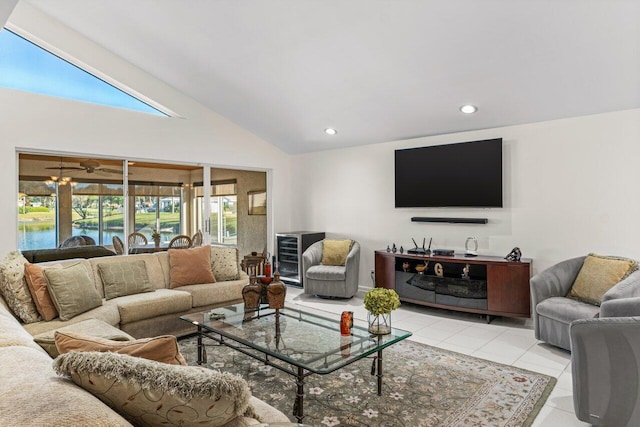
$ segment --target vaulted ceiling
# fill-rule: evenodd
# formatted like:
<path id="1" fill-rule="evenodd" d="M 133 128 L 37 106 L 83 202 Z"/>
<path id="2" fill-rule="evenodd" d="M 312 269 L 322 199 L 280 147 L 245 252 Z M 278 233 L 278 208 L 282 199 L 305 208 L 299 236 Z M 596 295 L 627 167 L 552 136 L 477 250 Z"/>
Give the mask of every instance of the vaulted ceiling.
<path id="1" fill-rule="evenodd" d="M 57 20 L 287 152 L 298 153 L 606 112 L 640 107 L 640 0 L 281 0 L 257 1 L 221 0 L 147 0 L 125 1 L 83 0 L 24 0 Z M 480 109 L 473 115 L 463 115 L 458 107 L 469 102 Z M 323 132 L 326 127 L 337 128 L 338 134 L 330 137 Z"/>

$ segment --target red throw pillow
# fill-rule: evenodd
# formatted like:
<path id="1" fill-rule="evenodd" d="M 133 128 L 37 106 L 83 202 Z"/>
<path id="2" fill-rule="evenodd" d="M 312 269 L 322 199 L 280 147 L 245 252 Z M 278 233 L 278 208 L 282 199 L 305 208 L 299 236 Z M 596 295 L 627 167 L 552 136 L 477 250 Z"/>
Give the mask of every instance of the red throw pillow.
<path id="1" fill-rule="evenodd" d="M 26 282 L 35 304 L 37 310 L 46 322 L 58 317 L 58 313 L 52 300 L 48 290 L 48 283 L 44 273 L 44 268 L 62 268 L 62 264 L 59 264 L 44 266 L 27 263 L 25 266 L 25 276 Z"/>

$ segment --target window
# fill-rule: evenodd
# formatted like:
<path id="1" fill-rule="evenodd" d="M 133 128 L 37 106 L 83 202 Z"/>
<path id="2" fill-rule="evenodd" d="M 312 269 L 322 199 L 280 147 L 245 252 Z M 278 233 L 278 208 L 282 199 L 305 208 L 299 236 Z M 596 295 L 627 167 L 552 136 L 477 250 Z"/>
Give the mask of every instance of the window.
<path id="1" fill-rule="evenodd" d="M 54 184 L 49 185 L 41 181 L 21 181 L 19 183 L 18 206 L 19 250 L 48 248 L 57 247 L 57 241 L 56 226 L 57 218 L 56 214 L 57 208 L 56 188 Z"/>
<path id="2" fill-rule="evenodd" d="M 84 235 L 92 237 L 97 244 L 111 244 L 113 236 L 123 237 L 124 216 L 123 209 L 124 202 L 123 197 L 122 184 L 88 183 L 77 183 L 72 189 L 71 205 L 72 209 L 72 235 Z"/>
<path id="3" fill-rule="evenodd" d="M 85 235 L 90 237 L 99 245 L 112 246 L 115 235 L 126 243 L 128 237 L 124 233 L 141 232 L 150 242 L 153 231 L 159 227 L 163 244 L 179 234 L 191 236 L 201 229 L 205 242 L 236 246 L 241 254 L 263 249 L 267 244 L 267 223 L 265 215 L 249 215 L 247 195 L 266 188 L 266 172 L 211 168 L 210 174 L 203 166 L 102 158 L 96 159 L 71 155 L 54 155 L 31 153 L 18 153 L 19 169 L 19 190 L 16 207 L 18 214 L 19 248 L 23 250 L 55 248 L 71 236 Z M 128 170 L 127 188 L 123 187 L 125 162 Z M 205 192 L 208 187 L 210 206 L 204 206 Z M 211 184 L 203 187 L 204 174 Z"/>
<path id="4" fill-rule="evenodd" d="M 178 185 L 164 184 L 160 183 L 155 185 L 145 184 L 138 184 L 130 185 L 130 193 L 133 197 L 135 209 L 134 224 L 134 231 L 150 236 L 155 229 L 159 228 L 162 241 L 168 241 L 177 235 L 181 234 L 182 212 L 182 187 Z"/>
<path id="5" fill-rule="evenodd" d="M 87 102 L 163 116 L 167 115 L 93 75 L 32 43 L 5 28 L 0 30 L 0 86 L 34 93 Z"/>
<path id="6" fill-rule="evenodd" d="M 210 235 L 212 243 L 218 243 L 234 245 L 237 244 L 237 186 L 235 180 L 211 182 L 210 211 Z M 202 183 L 195 183 L 195 188 L 196 196 L 199 200 L 198 205 L 198 216 L 201 217 L 204 211 L 203 198 L 203 188 Z"/>

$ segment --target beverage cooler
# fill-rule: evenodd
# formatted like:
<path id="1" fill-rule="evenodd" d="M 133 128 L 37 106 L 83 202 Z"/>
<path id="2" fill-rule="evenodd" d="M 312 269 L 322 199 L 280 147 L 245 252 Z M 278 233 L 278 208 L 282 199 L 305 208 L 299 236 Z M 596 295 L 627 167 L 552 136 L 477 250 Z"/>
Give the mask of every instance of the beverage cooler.
<path id="1" fill-rule="evenodd" d="M 322 232 L 297 231 L 291 232 L 276 233 L 276 260 L 279 264 L 279 270 L 282 281 L 290 285 L 301 287 L 304 283 L 300 273 L 302 268 L 302 255 L 306 249 L 314 243 L 324 239 L 326 234 Z"/>

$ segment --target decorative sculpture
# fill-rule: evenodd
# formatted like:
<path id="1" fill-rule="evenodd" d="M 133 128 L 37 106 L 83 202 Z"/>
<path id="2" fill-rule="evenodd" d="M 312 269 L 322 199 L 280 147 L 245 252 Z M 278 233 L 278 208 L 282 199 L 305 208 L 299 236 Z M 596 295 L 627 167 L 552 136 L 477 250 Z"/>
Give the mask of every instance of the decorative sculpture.
<path id="1" fill-rule="evenodd" d="M 443 264 L 437 263 L 434 266 L 434 271 L 437 277 L 443 277 L 444 273 L 444 269 L 442 265 Z"/>
<path id="2" fill-rule="evenodd" d="M 269 307 L 270 308 L 278 310 L 284 308 L 285 299 L 286 295 L 286 285 L 280 281 L 280 275 L 278 270 L 274 274 L 273 281 L 268 285 L 267 290 L 267 296 Z"/>
<path id="3" fill-rule="evenodd" d="M 463 272 L 461 277 L 464 278 L 468 279 L 469 277 L 470 265 L 468 264 L 467 263 L 463 269 Z"/>
<path id="4" fill-rule="evenodd" d="M 250 283 L 245 286 L 242 290 L 242 295 L 245 305 L 245 309 L 254 310 L 259 308 L 263 286 L 258 283 L 255 276 L 250 276 Z"/>
<path id="5" fill-rule="evenodd" d="M 518 247 L 514 247 L 505 257 L 506 260 L 511 261 L 519 262 L 521 259 L 522 254 L 520 248 Z"/>

